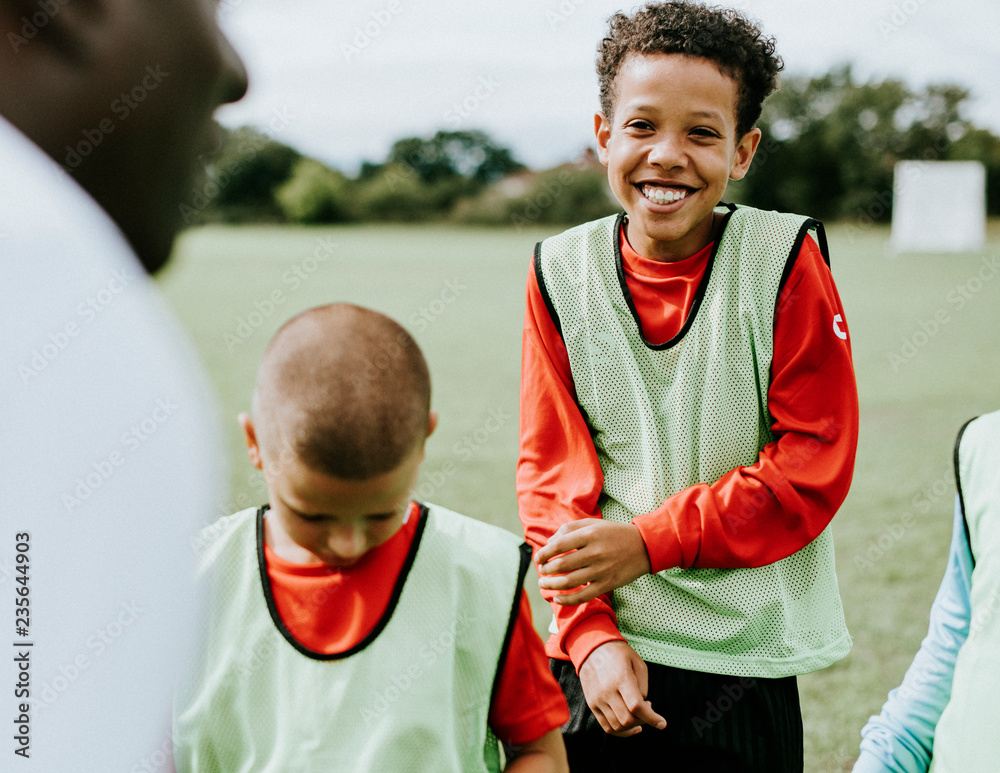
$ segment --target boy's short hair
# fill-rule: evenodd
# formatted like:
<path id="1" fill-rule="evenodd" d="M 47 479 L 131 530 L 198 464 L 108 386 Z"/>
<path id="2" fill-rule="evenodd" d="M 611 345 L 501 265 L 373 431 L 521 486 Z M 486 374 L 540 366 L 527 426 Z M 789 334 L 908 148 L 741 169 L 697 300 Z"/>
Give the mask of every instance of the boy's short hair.
<path id="1" fill-rule="evenodd" d="M 678 53 L 708 59 L 737 83 L 737 138 L 741 137 L 752 128 L 760 116 L 764 100 L 776 89 L 778 74 L 783 67 L 782 59 L 775 55 L 774 37 L 765 37 L 759 26 L 733 9 L 707 6 L 685 0 L 672 0 L 667 2 L 649 3 L 630 16 L 620 12 L 610 18 L 608 34 L 598 46 L 597 68 L 602 113 L 610 119 L 614 111 L 616 78 L 625 59 L 632 54 Z"/>
<path id="2" fill-rule="evenodd" d="M 430 407 L 430 380 L 427 364 L 416 342 L 404 328 L 382 313 L 349 304 L 334 304 L 306 310 L 284 324 L 269 344 L 259 370 L 253 400 L 253 416 L 261 448 L 270 466 L 281 465 L 281 455 L 290 453 L 313 470 L 345 480 L 365 480 L 396 469 L 427 436 Z"/>

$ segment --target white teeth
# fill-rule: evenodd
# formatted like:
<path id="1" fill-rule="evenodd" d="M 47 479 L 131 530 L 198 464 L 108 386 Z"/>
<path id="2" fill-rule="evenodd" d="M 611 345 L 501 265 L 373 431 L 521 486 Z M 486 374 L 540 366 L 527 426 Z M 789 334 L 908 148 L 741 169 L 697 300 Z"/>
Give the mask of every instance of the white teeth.
<path id="1" fill-rule="evenodd" d="M 662 204 L 670 203 L 685 198 L 687 194 L 687 190 L 675 190 L 649 185 L 645 185 L 642 189 L 644 195 L 649 199 L 655 203 Z"/>

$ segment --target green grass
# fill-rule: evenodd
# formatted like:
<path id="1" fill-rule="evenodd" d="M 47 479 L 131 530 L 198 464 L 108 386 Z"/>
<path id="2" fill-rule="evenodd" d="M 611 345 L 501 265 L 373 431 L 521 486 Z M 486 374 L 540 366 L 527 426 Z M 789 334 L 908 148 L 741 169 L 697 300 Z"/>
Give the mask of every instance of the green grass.
<path id="1" fill-rule="evenodd" d="M 954 487 L 950 464 L 954 434 L 965 419 L 1000 407 L 1000 277 L 984 268 L 983 258 L 1000 260 L 1000 228 L 992 224 L 989 249 L 980 255 L 885 256 L 886 229 L 830 228 L 833 267 L 850 328 L 862 408 L 858 461 L 851 493 L 834 522 L 839 580 L 855 649 L 836 666 L 800 678 L 806 734 L 806 771 L 849 771 L 858 747 L 860 728 L 899 681 L 926 630 L 927 614 L 942 573 L 949 541 Z M 316 229 L 211 227 L 186 233 L 160 284 L 197 345 L 219 395 L 231 460 L 231 499 L 217 504 L 218 515 L 264 501 L 262 481 L 246 460 L 235 414 L 248 409 L 256 365 L 270 336 L 286 318 L 312 305 L 343 300 L 381 309 L 406 324 L 425 351 L 432 372 L 439 427 L 429 441 L 418 492 L 430 500 L 512 530 L 519 530 L 514 492 L 520 345 L 526 271 L 532 246 L 550 230 L 503 231 L 428 227 L 349 227 Z M 544 628 L 549 614 L 535 593 L 536 623 Z M 967 288 L 963 306 L 959 307 L 958 287 Z"/>

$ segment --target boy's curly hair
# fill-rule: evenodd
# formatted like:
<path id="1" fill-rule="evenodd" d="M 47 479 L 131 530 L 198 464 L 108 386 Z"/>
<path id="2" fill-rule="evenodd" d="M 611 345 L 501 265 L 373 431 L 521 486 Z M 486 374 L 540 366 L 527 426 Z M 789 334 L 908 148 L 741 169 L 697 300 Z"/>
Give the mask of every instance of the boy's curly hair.
<path id="1" fill-rule="evenodd" d="M 759 26 L 733 9 L 706 6 L 685 0 L 669 0 L 661 3 L 649 3 L 630 16 L 620 12 L 610 18 L 608 34 L 598 46 L 597 69 L 600 91 L 601 108 L 605 116 L 611 118 L 616 100 L 616 78 L 625 59 L 632 54 L 678 53 L 704 58 L 712 62 L 725 74 L 733 78 L 737 85 L 737 137 L 741 137 L 752 128 L 760 116 L 764 100 L 777 88 L 778 74 L 784 66 L 781 58 L 775 55 L 774 37 L 765 37 Z"/>

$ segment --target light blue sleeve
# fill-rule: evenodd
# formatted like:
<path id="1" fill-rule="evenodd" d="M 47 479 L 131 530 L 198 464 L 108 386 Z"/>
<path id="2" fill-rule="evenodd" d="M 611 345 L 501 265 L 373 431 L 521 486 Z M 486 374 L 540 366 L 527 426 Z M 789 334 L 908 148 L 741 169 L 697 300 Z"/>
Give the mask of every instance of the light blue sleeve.
<path id="1" fill-rule="evenodd" d="M 936 725 L 949 699 L 957 654 L 968 634 L 970 619 L 970 582 L 973 563 L 959 500 L 956 496 L 952 538 L 946 572 L 930 612 L 929 630 L 900 686 L 890 692 L 880 714 L 872 717 L 862 730 L 861 752 L 852 773 L 924 773 L 930 764 Z"/>

